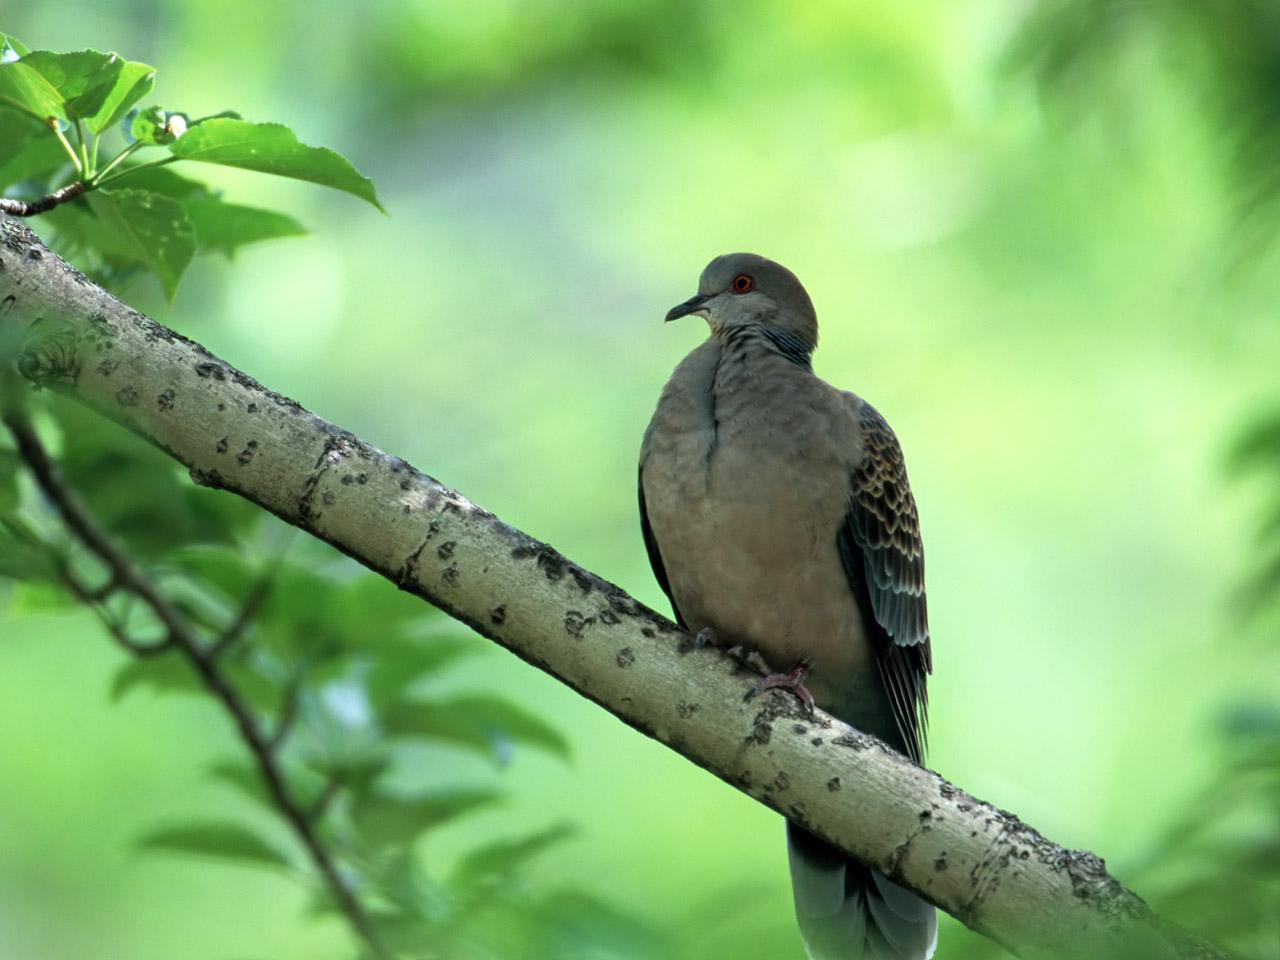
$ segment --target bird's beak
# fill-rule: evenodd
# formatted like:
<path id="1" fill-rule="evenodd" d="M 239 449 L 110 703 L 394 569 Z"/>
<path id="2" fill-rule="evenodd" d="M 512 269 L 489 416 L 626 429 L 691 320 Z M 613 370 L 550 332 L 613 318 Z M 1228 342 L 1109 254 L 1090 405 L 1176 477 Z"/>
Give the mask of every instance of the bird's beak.
<path id="1" fill-rule="evenodd" d="M 712 298 L 708 295 L 698 294 L 674 307 L 666 313 L 665 323 L 692 314 L 707 315 L 706 302 Z"/>

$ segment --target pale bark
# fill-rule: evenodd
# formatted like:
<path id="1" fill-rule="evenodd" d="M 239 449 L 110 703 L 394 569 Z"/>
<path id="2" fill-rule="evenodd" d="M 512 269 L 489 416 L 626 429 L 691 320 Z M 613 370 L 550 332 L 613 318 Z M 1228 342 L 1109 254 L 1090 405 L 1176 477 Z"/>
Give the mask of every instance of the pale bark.
<path id="1" fill-rule="evenodd" d="M 1098 856 L 1054 845 L 1013 815 L 969 795 L 830 716 L 807 717 L 781 692 L 744 703 L 754 679 L 717 650 L 694 648 L 687 634 L 628 595 L 419 471 L 271 391 L 199 346 L 117 301 L 52 254 L 19 222 L 0 215 L 0 343 L 13 345 L 8 363 L 27 381 L 59 390 L 135 431 L 187 466 L 195 482 L 235 492 L 334 546 L 408 591 L 422 597 L 732 785 L 879 869 L 1020 956 L 1226 957 L 1159 918 L 1109 874 Z"/>

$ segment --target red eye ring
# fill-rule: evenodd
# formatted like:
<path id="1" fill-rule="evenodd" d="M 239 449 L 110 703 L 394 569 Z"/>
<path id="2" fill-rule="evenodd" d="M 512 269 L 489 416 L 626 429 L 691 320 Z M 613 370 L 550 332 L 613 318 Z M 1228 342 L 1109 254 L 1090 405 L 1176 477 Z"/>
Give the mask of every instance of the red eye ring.
<path id="1" fill-rule="evenodd" d="M 754 287 L 754 280 L 750 275 L 744 274 L 739 274 L 731 281 L 730 288 L 731 292 L 741 294 L 751 291 Z"/>

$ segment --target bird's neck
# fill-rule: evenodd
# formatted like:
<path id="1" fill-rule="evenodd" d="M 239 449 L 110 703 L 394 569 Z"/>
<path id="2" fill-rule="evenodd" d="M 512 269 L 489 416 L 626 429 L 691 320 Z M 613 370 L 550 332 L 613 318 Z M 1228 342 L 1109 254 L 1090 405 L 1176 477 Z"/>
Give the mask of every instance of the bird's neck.
<path id="1" fill-rule="evenodd" d="M 813 346 L 794 333 L 775 327 L 760 325 L 742 325 L 718 329 L 714 334 L 725 356 L 740 356 L 744 361 L 754 354 L 775 354 L 805 370 L 811 371 L 811 355 Z"/>
<path id="2" fill-rule="evenodd" d="M 800 337 L 790 332 L 775 328 L 765 327 L 761 331 L 766 341 L 786 359 L 807 370 L 811 370 L 811 357 L 813 346 L 807 343 Z"/>

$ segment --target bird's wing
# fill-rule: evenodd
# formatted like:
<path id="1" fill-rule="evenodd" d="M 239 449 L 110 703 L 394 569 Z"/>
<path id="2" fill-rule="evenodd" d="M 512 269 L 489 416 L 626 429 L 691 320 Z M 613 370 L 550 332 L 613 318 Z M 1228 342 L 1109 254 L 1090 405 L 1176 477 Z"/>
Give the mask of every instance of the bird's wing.
<path id="1" fill-rule="evenodd" d="M 889 425 L 873 407 L 855 399 L 863 445 L 863 458 L 852 474 L 850 508 L 837 534 L 837 544 L 844 569 L 861 609 L 898 729 L 911 759 L 921 764 L 927 739 L 927 676 L 931 671 L 931 647 L 927 621 L 923 553 L 916 505 L 910 489 L 901 448 Z"/>
<path id="2" fill-rule="evenodd" d="M 675 618 L 681 627 L 687 629 L 687 625 L 675 603 L 670 584 L 648 516 L 643 485 L 643 461 L 640 468 L 638 483 L 638 500 L 643 539 L 652 569 L 659 585 L 670 601 Z"/>

